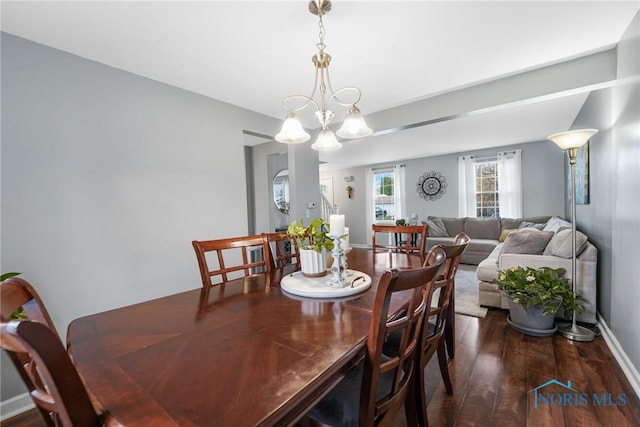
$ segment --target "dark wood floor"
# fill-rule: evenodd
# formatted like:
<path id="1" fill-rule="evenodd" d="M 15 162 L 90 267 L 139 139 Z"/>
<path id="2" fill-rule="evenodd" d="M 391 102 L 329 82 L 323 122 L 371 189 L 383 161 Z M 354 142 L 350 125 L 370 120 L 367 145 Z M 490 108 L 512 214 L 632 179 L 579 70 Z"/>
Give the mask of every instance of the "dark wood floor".
<path id="1" fill-rule="evenodd" d="M 640 402 L 602 338 L 598 337 L 591 343 L 572 342 L 560 336 L 540 338 L 526 336 L 510 328 L 506 322 L 506 311 L 490 309 L 486 319 L 456 315 L 456 356 L 449 366 L 455 393 L 450 397 L 445 392 L 435 358 L 428 366 L 426 372 L 428 388 L 427 395 L 430 403 L 428 409 L 430 426 L 537 426 L 640 426 Z M 561 403 L 559 399 L 570 399 L 580 405 L 548 405 L 539 398 L 535 408 L 535 394 L 531 390 L 553 379 L 565 383 L 571 380 L 571 387 L 578 392 L 563 396 L 566 390 L 557 385 L 551 385 L 539 391 L 549 394 L 555 393 L 553 402 Z M 0 424 L 6 427 L 45 426 L 34 410 Z M 612 396 L 608 404 L 594 405 L 593 393 L 597 394 L 602 403 L 602 396 Z M 403 414 L 399 414 L 396 425 L 405 425 Z"/>

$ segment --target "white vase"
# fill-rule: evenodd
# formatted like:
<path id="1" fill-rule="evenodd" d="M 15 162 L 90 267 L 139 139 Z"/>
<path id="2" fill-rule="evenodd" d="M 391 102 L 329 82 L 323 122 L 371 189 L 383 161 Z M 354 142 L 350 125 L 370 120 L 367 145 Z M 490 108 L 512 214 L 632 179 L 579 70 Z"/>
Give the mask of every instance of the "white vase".
<path id="1" fill-rule="evenodd" d="M 327 267 L 326 254 L 324 251 L 318 252 L 312 249 L 300 249 L 300 261 L 302 274 L 307 277 L 320 277 L 327 274 Z"/>

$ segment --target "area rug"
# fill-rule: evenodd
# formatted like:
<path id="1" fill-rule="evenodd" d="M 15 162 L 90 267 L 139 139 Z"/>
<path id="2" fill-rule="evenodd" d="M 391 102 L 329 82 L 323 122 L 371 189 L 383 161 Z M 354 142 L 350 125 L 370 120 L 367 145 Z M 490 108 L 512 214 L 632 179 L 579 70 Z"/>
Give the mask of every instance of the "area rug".
<path id="1" fill-rule="evenodd" d="M 455 279 L 455 312 L 459 314 L 482 318 L 486 317 L 487 308 L 480 307 L 478 297 L 478 280 L 476 276 L 476 266 L 460 264 Z"/>

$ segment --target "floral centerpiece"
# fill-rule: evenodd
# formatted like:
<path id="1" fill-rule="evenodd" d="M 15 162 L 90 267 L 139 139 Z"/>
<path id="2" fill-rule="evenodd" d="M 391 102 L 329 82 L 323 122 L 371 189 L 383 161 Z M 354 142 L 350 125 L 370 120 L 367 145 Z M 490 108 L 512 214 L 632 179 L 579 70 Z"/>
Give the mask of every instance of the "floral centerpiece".
<path id="1" fill-rule="evenodd" d="M 541 315 L 547 317 L 546 323 L 553 327 L 553 318 L 561 307 L 565 318 L 570 318 L 575 310 L 579 313 L 585 310 L 580 302 L 581 297 L 575 294 L 569 285 L 569 280 L 564 277 L 566 270 L 562 268 L 555 269 L 548 267 L 534 268 L 521 266 L 498 271 L 498 278 L 494 280 L 500 290 L 504 290 L 510 297 L 511 320 L 518 323 L 514 315 L 514 305 L 518 305 L 528 313 L 532 313 L 536 309 L 541 312 Z"/>
<path id="2" fill-rule="evenodd" d="M 300 260 L 302 273 L 306 276 L 311 277 L 316 277 L 326 275 L 326 253 L 332 251 L 334 247 L 333 239 L 328 236 L 329 226 L 323 219 L 318 218 L 311 221 L 309 227 L 305 227 L 302 220 L 290 223 L 285 234 L 294 242 L 300 253 Z"/>

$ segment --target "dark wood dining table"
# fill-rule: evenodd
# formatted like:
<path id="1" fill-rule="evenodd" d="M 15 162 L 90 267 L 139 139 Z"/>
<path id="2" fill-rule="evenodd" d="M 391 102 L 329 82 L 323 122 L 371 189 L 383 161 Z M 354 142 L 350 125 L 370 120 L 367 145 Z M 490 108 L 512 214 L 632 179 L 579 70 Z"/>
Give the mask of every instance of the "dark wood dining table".
<path id="1" fill-rule="evenodd" d="M 369 328 L 370 317 L 379 278 L 389 267 L 414 268 L 421 264 L 418 255 L 379 253 L 374 256 L 372 250 L 353 248 L 348 255 L 348 268 L 364 272 L 371 276 L 373 284 L 369 290 L 346 299 L 326 300 L 290 296 L 280 289 L 274 275 L 263 274 L 247 280 L 239 279 L 214 288 L 207 292 L 200 288 L 76 319 L 68 326 L 69 351 L 80 374 L 94 399 L 120 422 L 128 426 L 228 426 L 291 425 L 336 384 L 362 357 Z M 392 310 L 400 310 L 403 300 L 402 295 L 392 300 Z"/>

